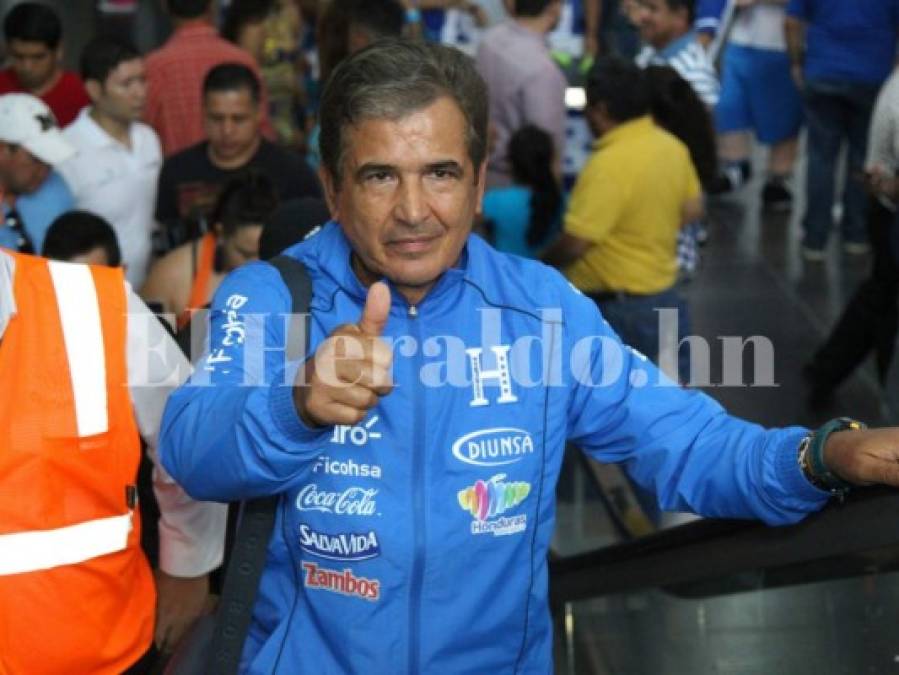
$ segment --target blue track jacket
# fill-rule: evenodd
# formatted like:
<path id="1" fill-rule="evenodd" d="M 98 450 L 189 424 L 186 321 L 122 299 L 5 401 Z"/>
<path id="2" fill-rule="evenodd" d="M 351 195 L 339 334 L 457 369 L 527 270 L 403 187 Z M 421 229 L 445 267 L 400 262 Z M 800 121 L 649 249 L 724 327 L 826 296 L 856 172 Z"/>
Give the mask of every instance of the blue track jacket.
<path id="1" fill-rule="evenodd" d="M 758 518 L 772 524 L 789 524 L 820 508 L 828 496 L 805 481 L 796 462 L 802 428 L 768 430 L 730 416 L 707 395 L 675 386 L 641 355 L 622 346 L 593 303 L 555 271 L 537 262 L 499 253 L 477 237 L 470 236 L 458 266 L 446 272 L 419 305 L 413 308 L 395 291 L 384 338 L 394 341 L 394 391 L 381 399 L 359 426 L 310 429 L 297 417 L 290 385 L 300 364 L 284 365 L 281 351 L 291 298 L 276 269 L 264 263 L 248 264 L 226 277 L 213 302 L 209 350 L 191 381 L 171 396 L 164 415 L 160 446 L 164 466 L 194 499 L 225 501 L 279 493 L 282 497 L 243 659 L 243 672 L 257 674 L 552 673 L 552 640 L 547 598 L 547 554 L 555 519 L 554 492 L 567 439 L 601 462 L 622 463 L 637 482 L 657 495 L 662 508 L 719 517 Z M 306 264 L 313 282 L 311 349 L 341 324 L 359 322 L 366 292 L 350 267 L 350 247 L 338 225 L 332 223 L 286 252 Z"/>

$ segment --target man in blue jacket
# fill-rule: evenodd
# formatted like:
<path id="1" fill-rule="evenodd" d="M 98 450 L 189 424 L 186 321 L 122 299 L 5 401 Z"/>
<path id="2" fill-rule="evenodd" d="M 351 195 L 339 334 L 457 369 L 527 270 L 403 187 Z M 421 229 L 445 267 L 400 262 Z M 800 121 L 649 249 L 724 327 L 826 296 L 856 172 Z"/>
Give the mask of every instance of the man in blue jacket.
<path id="1" fill-rule="evenodd" d="M 244 673 L 550 673 L 552 636 L 547 601 L 547 553 L 554 524 L 554 491 L 567 439 L 603 462 L 619 462 L 668 509 L 789 524 L 820 508 L 843 480 L 899 482 L 899 432 L 838 429 L 850 426 L 840 421 L 811 435 L 802 428 L 768 430 L 732 417 L 704 394 L 675 387 L 643 356 L 621 345 L 591 301 L 542 264 L 498 253 L 469 232 L 483 196 L 487 130 L 486 88 L 467 58 L 446 47 L 384 40 L 351 57 L 333 73 L 322 99 L 322 176 L 334 221 L 286 252 L 305 264 L 314 283 L 310 359 L 286 364 L 281 351 L 291 298 L 277 271 L 263 262 L 245 266 L 225 279 L 213 303 L 210 350 L 193 381 L 169 398 L 161 446 L 165 466 L 195 498 L 221 501 L 280 494 L 277 518 L 243 656 Z"/>

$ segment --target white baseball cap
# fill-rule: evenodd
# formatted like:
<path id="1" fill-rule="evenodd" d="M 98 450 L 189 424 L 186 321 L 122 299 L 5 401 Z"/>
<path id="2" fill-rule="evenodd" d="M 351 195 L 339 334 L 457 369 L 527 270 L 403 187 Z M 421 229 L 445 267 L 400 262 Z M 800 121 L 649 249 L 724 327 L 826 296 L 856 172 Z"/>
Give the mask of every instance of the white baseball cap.
<path id="1" fill-rule="evenodd" d="M 57 165 L 75 155 L 75 150 L 63 136 L 52 112 L 42 100 L 29 94 L 22 93 L 0 94 L 0 141 L 11 144 L 20 145 L 38 159 L 50 165 Z"/>

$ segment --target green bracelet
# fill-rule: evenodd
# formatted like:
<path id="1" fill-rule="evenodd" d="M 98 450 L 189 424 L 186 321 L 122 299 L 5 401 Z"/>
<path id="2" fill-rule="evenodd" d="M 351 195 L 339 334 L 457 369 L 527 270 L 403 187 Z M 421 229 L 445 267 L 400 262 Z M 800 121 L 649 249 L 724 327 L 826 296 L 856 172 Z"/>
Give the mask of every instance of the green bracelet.
<path id="1" fill-rule="evenodd" d="M 812 482 L 823 489 L 836 493 L 844 493 L 854 486 L 832 472 L 826 465 L 824 461 L 824 449 L 828 436 L 834 432 L 848 430 L 858 430 L 866 428 L 864 424 L 855 420 L 845 417 L 841 417 L 830 420 L 823 425 L 811 435 L 808 450 L 807 466 L 810 473 L 809 477 Z"/>

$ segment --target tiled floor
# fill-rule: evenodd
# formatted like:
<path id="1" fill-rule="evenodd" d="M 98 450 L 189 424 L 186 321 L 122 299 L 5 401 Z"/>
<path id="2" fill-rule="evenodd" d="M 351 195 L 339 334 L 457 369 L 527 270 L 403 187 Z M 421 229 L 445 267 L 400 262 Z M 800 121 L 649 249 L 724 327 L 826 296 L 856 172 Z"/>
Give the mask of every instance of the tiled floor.
<path id="1" fill-rule="evenodd" d="M 558 672 L 597 675 L 855 675 L 899 672 L 899 575 L 883 575 L 773 590 L 763 590 L 699 600 L 678 598 L 659 590 L 604 598 L 572 605 L 569 625 L 574 627 L 572 642 L 566 643 L 564 630 L 558 630 Z M 711 207 L 711 239 L 705 248 L 703 268 L 687 288 L 692 315 L 692 330 L 708 340 L 712 355 L 712 382 L 721 382 L 721 336 L 766 336 L 773 346 L 775 387 L 711 387 L 706 390 L 733 413 L 766 425 L 802 424 L 812 426 L 838 414 L 849 414 L 876 425 L 899 419 L 889 404 L 899 389 L 899 377 L 893 372 L 886 392 L 879 391 L 872 370 L 862 369 L 839 392 L 833 410 L 811 411 L 807 406 L 799 369 L 836 320 L 846 299 L 867 270 L 868 258 L 845 258 L 835 242 L 826 263 L 808 264 L 799 260 L 799 217 L 761 217 L 753 198 L 759 187 L 751 185 L 740 197 Z M 560 489 L 559 520 L 556 541 L 561 553 L 607 545 L 615 538 L 585 479 L 570 475 Z M 746 366 L 743 381 L 752 381 L 751 363 Z"/>

